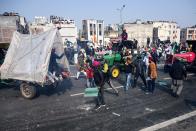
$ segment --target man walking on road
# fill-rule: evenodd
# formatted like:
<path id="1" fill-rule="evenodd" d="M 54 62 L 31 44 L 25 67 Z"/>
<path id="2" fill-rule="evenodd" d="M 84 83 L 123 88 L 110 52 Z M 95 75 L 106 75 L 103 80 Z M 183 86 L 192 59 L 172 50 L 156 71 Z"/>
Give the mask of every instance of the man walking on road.
<path id="1" fill-rule="evenodd" d="M 145 72 L 143 66 L 144 68 L 144 63 L 140 55 L 139 57 L 138 55 L 137 59 L 134 64 L 136 69 L 136 71 L 134 75 L 134 79 L 133 88 L 135 88 L 136 87 L 138 78 L 141 77 L 142 80 L 145 86 L 145 89 L 147 89 L 147 85 L 145 76 Z"/>
<path id="2" fill-rule="evenodd" d="M 185 79 L 187 78 L 187 74 L 185 66 L 180 62 L 179 58 L 176 58 L 171 68 L 169 73 L 172 79 L 172 83 L 171 88 L 173 92 L 173 94 L 175 97 L 179 97 L 179 95 L 180 95 L 183 88 L 183 81 L 184 77 Z"/>
<path id="3" fill-rule="evenodd" d="M 149 64 L 148 77 L 151 79 L 147 81 L 149 82 L 147 82 L 148 84 L 148 91 L 152 93 L 154 92 L 155 86 L 155 81 L 157 78 L 157 68 L 154 62 L 153 61 L 152 57 L 149 57 Z"/>

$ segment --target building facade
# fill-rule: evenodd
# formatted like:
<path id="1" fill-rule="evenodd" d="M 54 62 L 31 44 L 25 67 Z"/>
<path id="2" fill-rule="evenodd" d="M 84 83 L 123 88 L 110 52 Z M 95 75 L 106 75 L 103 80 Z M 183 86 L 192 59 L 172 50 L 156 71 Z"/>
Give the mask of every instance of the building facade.
<path id="1" fill-rule="evenodd" d="M 90 19 L 92 20 L 83 20 L 82 23 L 82 38 L 84 38 L 86 40 L 92 41 L 94 43 L 96 47 L 99 46 L 103 46 L 104 44 L 104 21 L 102 20 L 96 20 Z"/>
<path id="2" fill-rule="evenodd" d="M 176 22 L 164 21 L 151 21 L 153 24 L 153 41 L 155 42 L 159 40 L 162 41 L 170 40 L 170 42 L 178 42 L 179 44 L 180 40 L 180 29 L 177 24 Z"/>
<path id="3" fill-rule="evenodd" d="M 117 38 L 119 34 L 117 33 L 119 32 L 118 29 L 118 25 L 116 24 L 111 24 L 106 26 L 104 31 L 105 37 L 113 38 Z"/>
<path id="4" fill-rule="evenodd" d="M 131 23 L 124 23 L 123 28 L 125 29 L 128 34 L 128 40 L 131 40 L 136 39 L 138 42 L 138 46 L 146 46 L 147 44 L 147 38 L 151 38 L 150 39 L 152 42 L 153 34 L 153 24 L 151 23 L 143 23 L 139 20 L 135 21 L 137 22 Z"/>
<path id="5" fill-rule="evenodd" d="M 180 33 L 181 37 L 181 39 L 180 37 L 181 42 L 186 42 L 188 40 L 196 40 L 196 25 L 192 27 L 183 28 Z"/>
<path id="6" fill-rule="evenodd" d="M 104 30 L 104 45 L 106 46 L 110 45 L 110 44 L 113 39 L 117 39 L 119 36 L 119 30 L 118 29 L 119 25 L 115 24 L 110 24 L 106 26 Z"/>
<path id="7" fill-rule="evenodd" d="M 31 28 L 32 35 L 33 34 L 37 34 L 48 30 L 52 28 L 58 28 L 62 39 L 63 41 L 64 42 L 68 40 L 69 41 L 73 43 L 76 43 L 77 35 L 77 28 L 75 24 L 75 21 L 73 20 L 68 20 L 64 18 L 55 16 L 50 16 L 50 21 L 48 21 L 46 17 L 44 17 L 36 16 L 33 23 L 32 23 L 30 28 Z"/>

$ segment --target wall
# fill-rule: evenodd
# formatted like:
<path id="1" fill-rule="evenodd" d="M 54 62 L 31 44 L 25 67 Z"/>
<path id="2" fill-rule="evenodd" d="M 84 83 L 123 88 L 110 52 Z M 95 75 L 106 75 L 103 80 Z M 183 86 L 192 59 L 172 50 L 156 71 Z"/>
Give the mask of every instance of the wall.
<path id="1" fill-rule="evenodd" d="M 180 28 L 178 28 L 178 26 L 176 22 L 162 21 L 153 21 L 153 27 L 156 31 L 157 29 L 157 31 L 153 33 L 154 39 L 155 42 L 156 40 L 157 42 L 158 38 L 162 41 L 164 41 L 170 39 L 171 42 L 178 42 L 179 44 L 180 40 Z"/>
<path id="2" fill-rule="evenodd" d="M 149 37 L 152 42 L 153 34 L 153 25 L 151 24 L 133 23 L 125 23 L 124 25 L 124 29 L 126 29 L 126 31 L 128 34 L 128 40 L 131 40 L 136 39 L 138 42 L 138 46 L 146 46 L 147 42 L 147 38 Z"/>

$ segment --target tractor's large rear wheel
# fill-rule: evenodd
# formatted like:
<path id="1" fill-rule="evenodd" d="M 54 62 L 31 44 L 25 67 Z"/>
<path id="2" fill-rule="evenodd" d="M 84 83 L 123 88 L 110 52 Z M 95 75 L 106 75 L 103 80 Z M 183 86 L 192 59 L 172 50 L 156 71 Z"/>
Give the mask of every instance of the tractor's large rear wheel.
<path id="1" fill-rule="evenodd" d="M 35 97 L 36 95 L 36 87 L 33 85 L 31 85 L 27 83 L 22 83 L 20 86 L 20 90 L 23 97 L 27 99 L 31 99 Z"/>
<path id="2" fill-rule="evenodd" d="M 120 74 L 120 70 L 119 67 L 114 65 L 110 70 L 110 74 L 112 78 L 118 78 Z"/>

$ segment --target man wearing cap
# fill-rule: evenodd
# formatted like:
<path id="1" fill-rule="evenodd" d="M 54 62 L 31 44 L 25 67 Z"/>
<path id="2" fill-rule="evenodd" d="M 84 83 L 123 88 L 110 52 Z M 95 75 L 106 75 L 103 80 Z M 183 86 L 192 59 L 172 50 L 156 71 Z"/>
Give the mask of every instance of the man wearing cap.
<path id="1" fill-rule="evenodd" d="M 173 96 L 176 97 L 178 97 L 180 95 L 183 88 L 183 81 L 184 77 L 185 79 L 187 78 L 187 74 L 185 66 L 180 62 L 180 58 L 175 58 L 174 63 L 173 63 L 169 73 L 172 79 L 172 83 L 171 88 L 173 92 Z"/>

